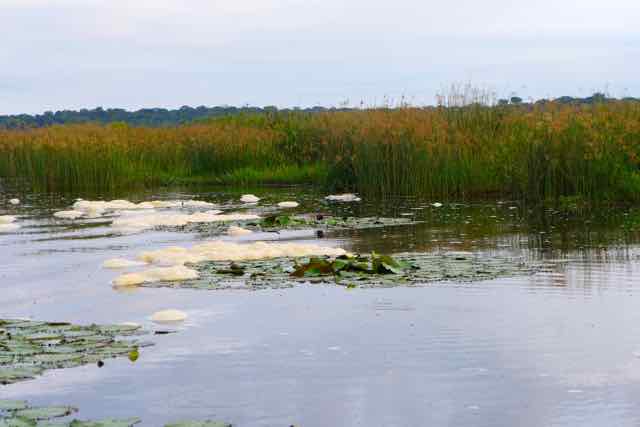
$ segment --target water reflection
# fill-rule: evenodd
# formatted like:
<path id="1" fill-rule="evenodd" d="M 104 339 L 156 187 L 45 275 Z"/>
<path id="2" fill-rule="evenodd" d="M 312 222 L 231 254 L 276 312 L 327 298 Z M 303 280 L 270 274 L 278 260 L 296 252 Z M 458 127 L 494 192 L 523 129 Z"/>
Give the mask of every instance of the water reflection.
<path id="1" fill-rule="evenodd" d="M 303 203 L 298 212 L 317 212 L 345 216 L 409 216 L 423 223 L 384 229 L 331 232 L 326 238 L 355 252 L 469 251 L 487 256 L 510 255 L 543 266 L 539 274 L 470 284 L 440 283 L 424 288 L 349 290 L 332 286 L 301 286 L 291 289 L 258 291 L 228 290 L 212 292 L 171 289 L 141 289 L 131 293 L 115 293 L 109 284 L 113 274 L 98 267 L 106 258 L 131 257 L 142 250 L 173 245 L 183 246 L 212 237 L 207 232 L 149 231 L 134 235 L 110 234 L 103 219 L 71 224 L 52 220 L 51 213 L 71 205 L 76 197 L 97 198 L 89 194 L 39 195 L 6 192 L 25 201 L 16 208 L 0 201 L 0 214 L 18 215 L 23 226 L 17 233 L 0 235 L 0 312 L 3 316 L 75 321 L 81 323 L 134 321 L 148 326 L 151 312 L 174 307 L 188 312 L 191 320 L 176 334 L 150 337 L 157 345 L 143 351 L 138 362 L 111 361 L 102 369 L 92 366 L 53 372 L 34 381 L 0 388 L 2 398 L 26 398 L 38 404 L 72 404 L 81 407 L 81 418 L 96 418 L 140 416 L 147 427 L 182 418 L 221 418 L 240 426 L 337 425 L 566 426 L 639 425 L 640 413 L 636 392 L 640 391 L 640 344 L 636 330 L 640 324 L 640 212 L 632 207 L 580 213 L 533 209 L 510 202 L 432 205 L 430 200 L 397 199 L 355 204 L 327 204 L 317 192 L 286 189 L 250 189 L 268 204 L 295 199 Z M 236 201 L 242 192 L 203 187 L 200 191 L 173 189 L 117 194 L 105 196 L 135 200 L 193 198 L 221 203 Z M 314 232 L 265 233 L 258 238 L 315 240 Z"/>

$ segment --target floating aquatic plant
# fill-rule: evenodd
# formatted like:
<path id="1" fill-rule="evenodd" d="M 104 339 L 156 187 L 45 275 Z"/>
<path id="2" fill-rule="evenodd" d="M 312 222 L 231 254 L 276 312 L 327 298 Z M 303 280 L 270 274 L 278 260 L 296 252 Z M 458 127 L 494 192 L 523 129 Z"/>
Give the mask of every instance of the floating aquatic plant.
<path id="1" fill-rule="evenodd" d="M 0 320 L 0 384 L 9 384 L 35 378 L 47 370 L 74 367 L 115 357 L 126 356 L 140 347 L 149 344 L 133 340 L 123 340 L 116 337 L 129 337 L 145 334 L 138 325 L 95 325 L 83 326 L 66 323 L 41 322 L 26 320 Z"/>
<path id="2" fill-rule="evenodd" d="M 409 218 L 362 217 L 341 217 L 317 214 L 315 215 L 310 214 L 306 215 L 272 215 L 262 218 L 261 222 L 254 224 L 258 227 L 265 230 L 282 229 L 301 229 L 308 228 L 336 230 L 343 229 L 366 229 L 417 224 L 417 222 Z"/>
<path id="3" fill-rule="evenodd" d="M 140 418 L 135 417 L 123 419 L 84 420 L 74 419 L 70 421 L 62 421 L 58 419 L 67 417 L 78 412 L 77 408 L 69 406 L 53 406 L 33 407 L 29 405 L 27 401 L 17 400 L 0 400 L 0 427 L 132 427 L 141 422 Z M 208 421 L 183 421 L 166 424 L 165 427 L 232 427 L 232 425 L 224 422 L 207 420 Z"/>
<path id="4" fill-rule="evenodd" d="M 539 266 L 528 264 L 517 258 L 497 256 L 483 256 L 479 254 L 441 253 L 402 253 L 391 255 L 381 255 L 373 253 L 369 255 L 351 255 L 302 257 L 297 259 L 281 258 L 229 262 L 225 261 L 210 261 L 189 265 L 200 274 L 198 279 L 175 282 L 165 282 L 145 283 L 140 286 L 147 287 L 168 287 L 212 290 L 234 288 L 254 289 L 291 287 L 304 282 L 315 282 L 332 283 L 349 287 L 373 287 L 418 286 L 427 285 L 437 282 L 472 282 L 503 277 L 512 277 L 532 274 L 539 270 Z"/>

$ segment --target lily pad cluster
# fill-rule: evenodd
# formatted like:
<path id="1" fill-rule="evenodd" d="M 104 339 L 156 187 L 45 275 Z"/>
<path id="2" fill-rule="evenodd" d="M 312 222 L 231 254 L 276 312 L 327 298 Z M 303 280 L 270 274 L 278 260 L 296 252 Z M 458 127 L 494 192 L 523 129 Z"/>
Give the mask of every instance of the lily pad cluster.
<path id="1" fill-rule="evenodd" d="M 343 217 L 315 214 L 317 215 L 310 214 L 306 215 L 296 215 L 292 216 L 284 215 L 272 215 L 264 218 L 256 225 L 263 230 L 312 228 L 319 229 L 367 229 L 416 224 L 417 222 L 409 218 L 362 217 L 355 217 L 347 216 Z"/>
<path id="2" fill-rule="evenodd" d="M 107 419 L 96 421 L 75 419 L 68 421 L 53 420 L 67 417 L 78 412 L 78 409 L 70 406 L 59 406 L 33 407 L 29 405 L 27 401 L 19 400 L 0 400 L 0 427 L 132 427 L 142 421 L 136 417 L 124 419 Z M 183 421 L 169 424 L 164 427 L 232 427 L 232 425 L 224 422 L 214 421 Z"/>
<path id="3" fill-rule="evenodd" d="M 92 325 L 84 326 L 67 323 L 59 323 L 24 320 L 0 320 L 0 384 L 10 384 L 35 378 L 47 370 L 74 367 L 92 363 L 102 364 L 105 359 L 128 356 L 133 362 L 139 356 L 138 348 L 151 344 L 132 339 L 117 339 L 117 337 L 128 337 L 141 335 L 145 333 L 139 326 L 129 325 Z"/>
<path id="4" fill-rule="evenodd" d="M 199 273 L 200 278 L 181 282 L 165 282 L 147 283 L 141 286 L 203 289 L 210 290 L 236 288 L 255 289 L 292 287 L 303 282 L 320 283 L 330 283 L 350 287 L 373 287 L 420 286 L 442 281 L 469 282 L 493 279 L 501 277 L 512 277 L 532 274 L 539 270 L 539 266 L 528 264 L 517 258 L 498 256 L 483 256 L 479 254 L 441 253 L 400 253 L 392 256 L 373 253 L 368 255 L 360 255 L 333 257 L 281 258 L 267 260 L 236 262 L 206 262 L 192 265 Z"/>

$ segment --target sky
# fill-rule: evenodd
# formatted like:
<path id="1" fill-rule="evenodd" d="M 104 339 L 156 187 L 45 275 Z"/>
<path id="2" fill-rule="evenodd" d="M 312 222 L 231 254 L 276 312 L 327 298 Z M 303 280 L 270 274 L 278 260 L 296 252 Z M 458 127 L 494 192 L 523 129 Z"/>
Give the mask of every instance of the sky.
<path id="1" fill-rule="evenodd" d="M 640 5 L 637 0 L 459 0 L 224 0 L 0 0 L 0 114 L 35 113 L 51 110 L 108 107 L 132 109 L 151 107 L 177 108 L 183 105 L 328 106 L 394 103 L 403 98 L 414 104 L 433 104 L 437 93 L 447 92 L 452 85 L 470 84 L 504 98 L 516 94 L 526 99 L 566 95 L 587 96 L 596 91 L 605 91 L 615 96 L 640 96 Z"/>

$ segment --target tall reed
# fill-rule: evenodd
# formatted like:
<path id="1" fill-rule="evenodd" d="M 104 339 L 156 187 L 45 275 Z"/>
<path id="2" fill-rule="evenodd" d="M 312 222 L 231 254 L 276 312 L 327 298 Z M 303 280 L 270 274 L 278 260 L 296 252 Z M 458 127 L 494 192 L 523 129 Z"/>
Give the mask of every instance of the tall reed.
<path id="1" fill-rule="evenodd" d="M 176 181 L 212 182 L 242 184 L 315 182 L 333 190 L 356 190 L 368 196 L 411 195 L 442 199 L 468 199 L 478 197 L 512 197 L 535 201 L 577 196 L 593 200 L 640 201 L 640 103 L 619 101 L 593 105 L 563 105 L 552 103 L 516 106 L 488 106 L 475 102 L 468 105 L 456 99 L 451 105 L 425 108 L 403 107 L 317 113 L 277 113 L 219 119 L 171 128 L 130 127 L 124 124 L 100 125 L 66 125 L 40 129 L 0 131 L 0 176 L 27 178 L 36 188 L 62 190 L 83 187 L 111 189 L 124 186 L 148 185 Z"/>

